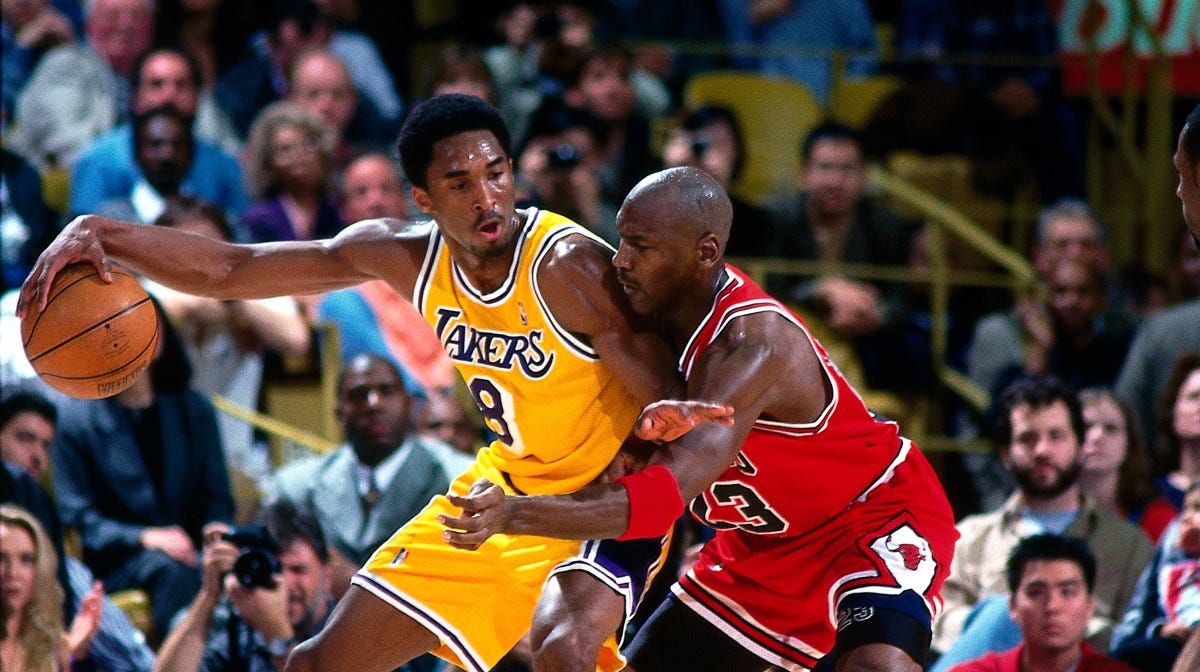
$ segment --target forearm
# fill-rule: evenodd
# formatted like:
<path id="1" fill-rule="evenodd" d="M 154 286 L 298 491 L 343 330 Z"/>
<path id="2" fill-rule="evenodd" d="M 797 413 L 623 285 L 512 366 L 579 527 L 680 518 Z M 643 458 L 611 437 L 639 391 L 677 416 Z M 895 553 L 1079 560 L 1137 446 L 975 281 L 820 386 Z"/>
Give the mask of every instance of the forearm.
<path id="1" fill-rule="evenodd" d="M 567 539 L 606 539 L 620 537 L 628 528 L 630 508 L 628 495 L 624 487 L 618 484 L 592 485 L 572 494 L 548 496 L 511 496 L 505 499 L 507 523 L 504 532 L 511 534 L 522 534 Z"/>
<path id="2" fill-rule="evenodd" d="M 206 591 L 202 590 L 193 601 L 181 623 L 171 632 L 158 651 L 154 672 L 195 672 L 199 669 L 203 656 L 206 641 L 217 599 Z"/>

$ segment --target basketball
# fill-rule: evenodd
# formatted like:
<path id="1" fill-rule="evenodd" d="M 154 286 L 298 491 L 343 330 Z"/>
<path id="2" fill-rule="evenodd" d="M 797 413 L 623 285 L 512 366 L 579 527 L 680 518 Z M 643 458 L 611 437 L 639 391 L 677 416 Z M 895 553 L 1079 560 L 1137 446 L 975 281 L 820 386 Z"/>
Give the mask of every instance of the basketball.
<path id="1" fill-rule="evenodd" d="M 128 388 L 148 367 L 155 352 L 159 336 L 157 309 L 135 277 L 123 269 L 112 266 L 112 284 L 105 283 L 92 265 L 79 263 L 65 267 L 55 276 L 44 311 L 31 306 L 21 324 L 21 334 L 25 353 L 34 370 L 51 387 L 72 397 L 94 399 L 111 396 Z"/>

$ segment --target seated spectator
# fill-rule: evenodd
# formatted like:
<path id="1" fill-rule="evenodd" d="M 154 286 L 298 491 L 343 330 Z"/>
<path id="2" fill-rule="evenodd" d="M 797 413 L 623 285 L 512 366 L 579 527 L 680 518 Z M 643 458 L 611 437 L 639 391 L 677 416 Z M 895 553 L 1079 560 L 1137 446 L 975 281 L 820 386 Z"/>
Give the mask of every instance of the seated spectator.
<path id="1" fill-rule="evenodd" d="M 194 164 L 195 143 L 185 117 L 171 105 L 164 105 L 135 116 L 133 123 L 133 140 L 135 160 L 139 174 L 127 192 L 103 203 L 98 207 L 96 213 L 117 219 L 151 225 L 164 211 L 168 199 L 179 197 L 185 176 Z"/>
<path id="2" fill-rule="evenodd" d="M 245 150 L 247 190 L 255 201 L 245 214 L 243 223 L 252 242 L 323 239 L 334 236 L 344 225 L 329 195 L 329 180 L 336 137 L 322 119 L 305 109 L 287 101 L 268 106 L 255 122 Z"/>
<path id="3" fill-rule="evenodd" d="M 20 287 L 37 257 L 57 232 L 58 228 L 57 215 L 46 206 L 42 198 L 42 181 L 36 170 L 20 156 L 0 147 L 0 253 L 3 263 L 3 277 L 0 291 Z"/>
<path id="4" fill-rule="evenodd" d="M 36 672 L 92 669 L 88 660 L 89 644 L 99 625 L 103 591 L 98 581 L 84 599 L 69 628 L 64 628 L 62 613 L 63 591 L 55 579 L 59 560 L 47 534 L 34 516 L 19 507 L 0 504 L 0 570 L 3 574 L 2 610 L 4 617 L 0 633 L 0 669 Z"/>
<path id="5" fill-rule="evenodd" d="M 1040 377 L 1016 381 L 1000 398 L 998 415 L 998 447 L 1003 464 L 1012 471 L 1019 488 L 998 510 L 967 517 L 957 524 L 961 535 L 955 547 L 955 559 L 943 588 L 944 609 L 934 623 L 932 648 L 943 654 L 937 665 L 947 666 L 980 656 L 988 651 L 1003 651 L 1014 645 L 1020 634 L 1004 608 L 1004 561 L 1022 538 L 1041 531 L 1084 539 L 1097 556 L 1098 578 L 1095 588 L 1096 611 L 1088 621 L 1085 633 L 1094 647 L 1106 651 L 1111 630 L 1132 594 L 1138 577 L 1153 553 L 1153 545 L 1140 529 L 1112 514 L 1098 509 L 1093 500 L 1080 491 L 1079 479 L 1084 426 L 1081 408 L 1076 394 L 1055 378 Z M 980 611 L 969 626 L 963 627 L 969 613 L 978 606 Z"/>
<path id="6" fill-rule="evenodd" d="M 219 394 L 247 409 L 257 409 L 264 372 L 264 352 L 273 351 L 285 357 L 306 355 L 313 346 L 312 331 L 296 300 L 288 296 L 251 300 L 221 300 L 185 294 L 144 279 L 143 283 L 158 300 L 180 334 L 194 372 L 193 385 L 200 393 Z M 220 413 L 217 417 L 226 462 L 232 479 L 256 485 L 268 475 L 270 467 L 266 447 L 255 442 L 253 428 L 248 422 Z M 185 197 L 170 200 L 154 224 L 180 229 L 218 240 L 231 241 L 232 232 L 222 212 L 215 206 Z M 245 519 L 239 509 L 239 519 Z"/>
<path id="7" fill-rule="evenodd" d="M 1156 542 L 1178 511 L 1151 481 L 1149 458 L 1135 429 L 1131 411 L 1108 388 L 1088 388 L 1079 393 L 1085 425 L 1085 439 L 1081 455 L 1080 487 L 1084 494 L 1093 498 L 1098 508 L 1121 516 L 1140 527 L 1152 541 Z"/>
<path id="8" fill-rule="evenodd" d="M 1154 556 L 1139 580 L 1137 589 L 1113 635 L 1112 655 L 1143 672 L 1152 672 L 1169 669 L 1175 662 L 1194 627 L 1200 624 L 1200 479 L 1188 485 L 1180 513 L 1159 542 Z"/>
<path id="9" fill-rule="evenodd" d="M 162 644 L 155 670 L 163 672 L 220 672 L 282 670 L 289 651 L 298 643 L 320 631 L 335 604 L 330 592 L 329 556 L 324 535 L 313 517 L 285 500 L 262 509 L 257 525 L 237 529 L 241 535 L 230 535 L 232 528 L 220 523 L 205 525 L 202 549 L 203 583 L 183 618 Z M 236 545 L 249 532 L 261 539 L 277 563 L 260 586 L 256 581 L 248 585 L 234 566 L 237 559 L 249 547 Z"/>
<path id="10" fill-rule="evenodd" d="M 429 446 L 452 479 L 463 472 L 474 460 L 478 451 L 484 443 L 479 424 L 473 421 L 472 416 L 478 413 L 474 406 L 469 408 L 451 394 L 435 393 L 416 401 L 415 435 L 430 440 Z"/>
<path id="11" fill-rule="evenodd" d="M 572 63 L 562 96 L 564 101 L 573 108 L 585 111 L 600 122 L 601 140 L 598 147 L 601 198 L 612 203 L 620 204 L 630 189 L 646 175 L 660 168 L 660 162 L 651 154 L 650 141 L 651 116 L 642 113 L 636 107 L 632 56 L 622 49 L 614 47 L 594 47 L 584 51 Z"/>
<path id="12" fill-rule="evenodd" d="M 799 304 L 826 321 L 835 333 L 853 344 L 855 353 L 862 360 L 868 385 L 874 389 L 902 390 L 914 374 L 902 365 L 914 359 L 906 353 L 896 351 L 902 342 L 895 334 L 904 321 L 904 286 L 848 279 L 837 274 L 836 266 L 843 262 L 901 266 L 907 263 L 910 244 L 909 236 L 898 216 L 883 204 L 868 197 L 866 168 L 862 140 L 855 131 L 841 124 L 827 122 L 810 131 L 800 149 L 801 169 L 796 192 L 770 202 L 766 207 L 772 231 L 771 250 L 774 256 L 828 263 L 832 272 L 810 281 L 799 282 L 793 277 L 769 276 L 767 286 L 778 297 Z"/>
<path id="13" fill-rule="evenodd" d="M 733 181 L 737 180 L 745 162 L 744 142 L 736 116 L 727 108 L 706 106 L 687 113 L 677 125 L 669 131 L 663 151 L 663 164 L 668 167 L 690 165 L 704 170 L 717 179 L 727 191 Z M 770 226 L 765 211 L 730 192 L 729 196 L 733 207 L 733 222 L 725 252 L 728 257 L 761 257 L 776 256 L 776 251 L 772 246 Z"/>
<path id="14" fill-rule="evenodd" d="M 31 480 L 41 483 L 49 482 L 50 448 L 54 440 L 57 411 L 53 404 L 35 392 L 17 391 L 0 402 L 0 455 L 7 466 L 19 468 Z M 154 662 L 154 654 L 150 649 L 143 634 L 133 626 L 126 614 L 101 592 L 101 616 L 98 630 L 91 639 L 87 656 L 98 669 L 110 672 L 150 672 Z M 4 496 L 0 501 L 11 501 L 31 512 L 38 518 L 63 561 L 59 565 L 59 582 L 66 595 L 63 612 L 65 619 L 73 618 L 88 595 L 95 591 L 97 581 L 89 569 L 80 561 L 62 553 L 61 524 L 47 493 L 38 485 L 28 484 L 24 495 L 16 495 L 17 486 L 13 482 L 11 490 L 0 489 L 15 496 Z"/>
<path id="15" fill-rule="evenodd" d="M 342 362 L 346 363 L 359 354 L 370 353 L 390 357 L 400 370 L 407 391 L 413 395 L 422 395 L 434 390 L 451 388 L 458 377 L 448 356 L 436 336 L 408 298 L 403 297 L 388 283 L 376 280 L 326 294 L 320 301 L 317 311 L 318 320 L 332 322 L 338 326 Z M 347 168 L 341 184 L 341 214 L 344 222 L 352 222 L 381 217 L 409 219 L 409 207 L 395 162 L 381 154 L 368 154 L 354 160 Z"/>
<path id="16" fill-rule="evenodd" d="M 1096 610 L 1095 592 L 1097 563 L 1086 542 L 1078 539 L 1051 534 L 1039 534 L 1020 540 L 1009 556 L 1005 572 L 1009 588 L 1008 607 L 1013 620 L 1020 626 L 1021 640 L 1019 646 L 1002 653 L 990 652 L 979 658 L 954 666 L 949 672 L 1016 672 L 1038 670 L 1070 670 L 1074 672 L 1133 672 L 1132 668 L 1108 658 L 1094 650 L 1084 638 L 1086 627 Z"/>
<path id="17" fill-rule="evenodd" d="M 475 48 L 456 43 L 450 45 L 438 52 L 430 69 L 426 89 L 430 98 L 443 94 L 458 93 L 474 96 L 496 105 L 496 93 L 491 73 L 481 51 Z"/>
<path id="18" fill-rule="evenodd" d="M 1180 301 L 1187 301 L 1200 298 L 1200 245 L 1185 227 L 1180 233 L 1175 262 L 1170 272 L 1175 297 Z"/>
<path id="19" fill-rule="evenodd" d="M 130 113 L 130 84 L 135 60 L 150 46 L 152 39 L 153 2 L 149 0 L 94 0 L 85 5 L 85 41 L 61 44 L 45 54 L 17 98 L 13 129 L 6 142 L 7 147 L 24 157 L 42 171 L 53 166 L 71 167 L 77 156 L 91 140 L 112 128 Z"/>
<path id="20" fill-rule="evenodd" d="M 1177 511 L 1182 508 L 1184 492 L 1190 483 L 1200 478 L 1200 351 L 1183 353 L 1176 359 L 1170 375 L 1159 397 L 1157 407 L 1157 462 L 1163 474 L 1156 481 Z"/>
<path id="21" fill-rule="evenodd" d="M 518 196 L 521 207 L 537 207 L 561 214 L 577 222 L 615 247 L 620 243 L 615 221 L 620 202 L 606 197 L 602 183 L 603 161 L 601 145 L 604 134 L 602 126 L 587 112 L 566 107 L 559 99 L 547 98 L 530 120 L 527 138 L 516 159 L 518 180 L 526 187 L 527 193 Z"/>
<path id="22" fill-rule="evenodd" d="M 364 99 L 380 114 L 386 125 L 396 128 L 403 119 L 404 102 L 398 92 L 392 73 L 381 54 L 375 39 L 363 32 L 350 27 L 353 21 L 350 15 L 357 15 L 357 0 L 316 0 L 322 19 L 332 29 L 327 49 L 341 61 L 349 66 L 354 85 Z M 396 34 L 394 26 L 388 26 L 382 33 L 392 40 Z"/>
<path id="23" fill-rule="evenodd" d="M 154 630 L 162 636 L 175 614 L 189 603 L 200 586 L 198 549 L 203 525 L 211 521 L 230 521 L 234 507 L 214 410 L 209 401 L 191 388 L 191 369 L 180 339 L 161 311 L 159 349 L 147 372 L 122 393 L 102 400 L 65 399 L 60 406 L 59 433 L 52 458 L 54 489 L 64 524 L 80 530 L 84 561 L 111 591 L 138 587 L 149 593 Z"/>
<path id="24" fill-rule="evenodd" d="M 743 64 L 768 75 L 791 78 L 810 90 L 817 101 L 824 102 L 829 98 L 833 80 L 833 49 L 846 51 L 860 57 L 848 60 L 849 74 L 856 77 L 868 74 L 875 68 L 872 60 L 861 58 L 861 52 L 875 53 L 876 49 L 874 28 L 869 8 L 863 0 L 810 0 L 806 2 L 766 2 L 750 0 L 732 0 L 719 3 L 726 26 L 728 41 L 737 44 L 753 44 L 766 54 Z"/>
<path id="25" fill-rule="evenodd" d="M 136 63 L 133 73 L 132 113 L 136 116 L 165 105 L 171 105 L 184 116 L 194 139 L 194 159 L 179 188 L 183 192 L 207 200 L 234 216 L 240 216 L 248 203 L 242 180 L 242 169 L 229 151 L 229 146 L 238 147 L 220 129 L 222 123 L 210 95 L 200 93 L 200 76 L 196 63 L 186 54 L 178 49 L 159 47 L 143 55 Z M 132 123 L 126 122 L 95 139 L 82 152 L 72 170 L 69 212 L 75 215 L 95 212 L 107 200 L 125 197 L 142 175 L 136 161 Z"/>
<path id="26" fill-rule="evenodd" d="M 1133 408 L 1145 445 L 1153 447 L 1152 455 L 1156 474 L 1174 467 L 1163 465 L 1158 445 L 1158 431 L 1155 416 L 1155 403 L 1167 384 L 1175 362 L 1179 355 L 1187 351 L 1200 351 L 1200 330 L 1194 328 L 1200 321 L 1200 297 L 1181 304 L 1164 309 L 1145 322 L 1137 331 L 1115 385 L 1117 395 Z"/>
<path id="27" fill-rule="evenodd" d="M 251 7 L 226 0 L 209 0 L 198 2 L 191 0 L 156 0 L 155 38 L 157 43 L 179 49 L 188 54 L 196 63 L 199 74 L 199 89 L 210 93 L 220 75 L 249 54 L 249 39 L 254 30 L 251 24 L 254 12 L 247 12 Z"/>
<path id="28" fill-rule="evenodd" d="M 347 66 L 328 50 L 315 49 L 305 52 L 297 57 L 290 73 L 290 86 L 286 99 L 322 118 L 334 132 L 336 139 L 332 162 L 333 171 L 340 174 L 351 157 L 366 150 L 378 150 L 386 147 L 394 138 L 394 127 L 376 111 L 370 101 L 359 97 Z"/>
<path id="29" fill-rule="evenodd" d="M 412 434 L 411 399 L 404 389 L 398 372 L 389 360 L 375 355 L 358 355 L 346 365 L 339 379 L 337 413 L 347 442 L 332 452 L 294 462 L 278 470 L 267 489 L 267 499 L 287 499 L 313 512 L 331 548 L 334 595 L 344 594 L 355 571 L 396 529 L 425 507 L 433 496 L 447 491 L 450 480 L 429 446 L 438 442 Z"/>
<path id="30" fill-rule="evenodd" d="M 3 75 L 0 79 L 0 118 L 12 119 L 17 94 L 23 89 L 27 79 L 42 57 L 49 49 L 75 40 L 75 31 L 69 19 L 51 5 L 50 0 L 33 0 L 24 2 L 6 2 L 0 8 L 0 65 Z"/>

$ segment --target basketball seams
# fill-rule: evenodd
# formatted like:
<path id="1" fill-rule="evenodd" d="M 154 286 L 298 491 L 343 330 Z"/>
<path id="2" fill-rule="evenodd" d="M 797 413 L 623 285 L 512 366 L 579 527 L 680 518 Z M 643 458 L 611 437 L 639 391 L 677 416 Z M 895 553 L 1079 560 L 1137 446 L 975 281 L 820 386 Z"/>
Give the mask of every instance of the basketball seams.
<path id="1" fill-rule="evenodd" d="M 157 327 L 150 340 L 130 361 L 118 368 L 109 371 L 88 376 L 70 376 L 49 372 L 44 372 L 39 375 L 66 381 L 85 381 L 110 377 L 116 374 L 123 373 L 132 366 L 136 368 L 142 355 L 156 346 L 158 341 L 159 333 Z"/>
<path id="2" fill-rule="evenodd" d="M 72 336 L 63 340 L 51 347 L 34 356 L 28 358 L 31 364 L 45 356 L 65 346 L 79 338 L 83 337 L 106 323 L 129 313 L 150 302 L 149 296 L 146 298 L 137 302 L 105 317 L 98 322 L 84 329 Z M 156 324 L 155 333 L 157 335 L 158 328 Z"/>
<path id="3" fill-rule="evenodd" d="M 57 288 L 52 285 L 51 289 L 51 293 L 48 297 L 46 305 L 49 307 L 55 299 L 77 284 L 99 274 L 90 266 L 91 272 L 77 277 L 61 287 Z M 45 313 L 39 311 L 32 325 L 28 331 L 29 338 L 23 338 L 23 347 L 27 347 L 29 342 L 36 331 L 37 327 Z"/>

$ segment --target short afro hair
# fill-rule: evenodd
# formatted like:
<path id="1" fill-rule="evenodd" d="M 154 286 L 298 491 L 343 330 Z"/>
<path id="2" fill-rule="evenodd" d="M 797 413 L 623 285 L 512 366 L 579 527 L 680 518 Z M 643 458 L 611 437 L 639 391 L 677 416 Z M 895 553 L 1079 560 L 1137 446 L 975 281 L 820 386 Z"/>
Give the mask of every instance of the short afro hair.
<path id="1" fill-rule="evenodd" d="M 485 130 L 491 132 L 500 144 L 506 156 L 511 157 L 511 138 L 508 128 L 499 111 L 488 103 L 474 96 L 454 93 L 435 96 L 417 107 L 409 116 L 400 131 L 396 146 L 407 179 L 415 186 L 423 189 L 427 188 L 427 170 L 432 161 L 434 144 L 450 136 L 473 130 Z"/>

